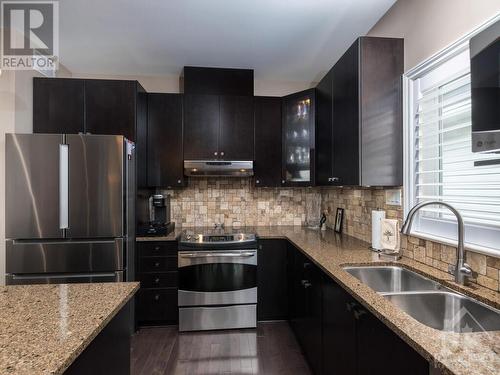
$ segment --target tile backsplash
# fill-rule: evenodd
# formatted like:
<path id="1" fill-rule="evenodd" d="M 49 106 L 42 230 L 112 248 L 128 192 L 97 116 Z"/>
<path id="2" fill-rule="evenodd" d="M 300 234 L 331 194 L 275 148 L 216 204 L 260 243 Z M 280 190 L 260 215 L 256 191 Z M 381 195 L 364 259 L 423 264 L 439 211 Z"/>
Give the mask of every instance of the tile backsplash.
<path id="1" fill-rule="evenodd" d="M 329 211 L 327 223 L 329 227 L 333 227 L 337 207 L 344 208 L 343 232 L 354 237 L 371 242 L 371 211 L 379 208 L 385 210 L 387 218 L 403 220 L 403 211 L 401 206 L 391 206 L 385 204 L 385 188 L 323 188 L 321 192 L 322 210 Z M 446 272 L 449 265 L 454 265 L 456 260 L 456 248 L 435 242 L 410 236 L 402 236 L 402 242 L 403 256 L 410 258 Z M 500 292 L 500 259 L 477 253 L 466 251 L 466 260 L 478 275 L 473 282 L 490 289 Z"/>
<path id="2" fill-rule="evenodd" d="M 404 219 L 402 206 L 392 206 L 385 203 L 385 188 L 255 188 L 252 178 L 190 178 L 186 189 L 162 191 L 171 195 L 171 218 L 179 226 L 211 226 L 222 223 L 226 226 L 308 225 L 317 225 L 322 211 L 327 211 L 327 227 L 334 228 L 336 207 L 344 208 L 343 233 L 358 238 L 367 242 L 371 242 L 371 210 L 382 209 L 386 211 L 386 217 L 400 220 Z M 402 236 L 403 256 L 407 257 L 445 271 L 456 262 L 456 248 L 420 238 Z M 465 259 L 479 275 L 473 282 L 496 291 L 500 291 L 500 259 L 468 251 Z"/>
<path id="3" fill-rule="evenodd" d="M 169 190 L 163 192 L 171 195 L 171 218 L 177 225 L 188 226 L 212 226 L 216 223 L 222 223 L 226 226 L 310 225 L 319 222 L 321 202 L 320 190 L 315 188 L 255 188 L 252 178 L 189 178 L 188 187 L 181 190 Z"/>

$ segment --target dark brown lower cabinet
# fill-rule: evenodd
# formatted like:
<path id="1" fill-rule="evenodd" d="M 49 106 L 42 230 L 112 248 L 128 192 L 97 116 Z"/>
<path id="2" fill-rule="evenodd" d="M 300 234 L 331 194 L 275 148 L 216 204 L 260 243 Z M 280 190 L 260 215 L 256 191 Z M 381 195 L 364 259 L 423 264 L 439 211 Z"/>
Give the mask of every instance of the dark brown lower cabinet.
<path id="1" fill-rule="evenodd" d="M 401 374 L 422 375 L 429 373 L 429 363 L 416 352 L 378 319 L 359 304 L 341 287 L 329 278 L 325 277 L 323 292 L 323 374 L 368 375 L 397 375 Z"/>
<path id="2" fill-rule="evenodd" d="M 162 325 L 177 324 L 178 320 L 178 304 L 177 300 L 178 286 L 177 257 L 177 241 L 151 241 L 149 242 L 137 242 L 136 247 L 138 266 L 137 280 L 140 281 L 141 285 L 136 297 L 136 317 L 137 325 L 141 326 L 152 325 Z"/>
<path id="3" fill-rule="evenodd" d="M 429 363 L 400 338 L 376 317 L 362 308 L 357 313 L 359 317 L 356 319 L 357 365 L 357 374 L 364 375 L 373 375 L 378 374 L 397 375 L 401 374 L 414 375 L 421 375 L 429 373 Z M 391 353 L 389 357 L 381 355 L 381 350 L 387 353 Z"/>
<path id="4" fill-rule="evenodd" d="M 341 287 L 325 276 L 323 291 L 323 345 L 322 349 L 324 374 L 356 374 L 356 322 L 352 314 L 349 310 L 354 301 L 350 295 Z"/>
<path id="5" fill-rule="evenodd" d="M 259 241 L 258 256 L 257 280 L 258 292 L 257 316 L 259 321 L 274 320 L 284 320 L 288 319 L 287 276 L 287 245 L 286 241 L 277 239 L 265 239 Z"/>
<path id="6" fill-rule="evenodd" d="M 66 375 L 85 375 L 92 374 L 96 375 L 100 374 L 113 375 L 130 375 L 131 330 L 130 332 L 132 317 L 132 303 L 128 302 L 90 343 L 86 348 L 74 361 L 64 373 Z"/>
<path id="7" fill-rule="evenodd" d="M 429 363 L 400 338 L 380 320 L 364 308 L 347 292 L 298 249 L 289 243 L 287 256 L 288 274 L 289 323 L 314 374 L 333 375 L 339 374 L 346 375 L 398 375 L 402 374 L 423 375 L 429 373 Z"/>
<path id="8" fill-rule="evenodd" d="M 321 272 L 312 262 L 293 246 L 289 244 L 288 253 L 288 260 L 291 274 L 289 274 L 290 324 L 294 332 L 308 362 L 314 374 L 322 374 L 322 328 L 321 324 L 322 318 L 322 276 Z"/>

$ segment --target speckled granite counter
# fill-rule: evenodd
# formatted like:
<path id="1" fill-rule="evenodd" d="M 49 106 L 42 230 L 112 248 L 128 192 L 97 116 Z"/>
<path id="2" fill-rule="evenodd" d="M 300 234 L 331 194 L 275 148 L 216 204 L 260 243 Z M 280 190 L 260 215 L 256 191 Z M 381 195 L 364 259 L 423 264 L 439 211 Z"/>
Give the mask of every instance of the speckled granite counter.
<path id="1" fill-rule="evenodd" d="M 95 284 L 78 284 L 10 286 L 0 288 L 0 374 L 32 375 L 43 374 L 62 374 L 131 298 L 138 289 L 139 283 L 97 283 Z"/>
<path id="2" fill-rule="evenodd" d="M 402 311 L 376 292 L 342 269 L 344 265 L 390 264 L 388 260 L 380 260 L 377 254 L 369 250 L 367 243 L 348 236 L 339 235 L 330 230 L 323 232 L 300 227 L 275 226 L 277 227 L 259 227 L 253 228 L 261 238 L 287 238 L 356 299 L 431 363 L 444 373 L 455 374 L 482 374 L 498 374 L 500 366 L 500 332 L 455 333 L 438 331 L 420 323 Z M 455 290 L 479 299 L 496 308 L 500 308 L 500 293 L 481 287 L 463 287 L 453 283 L 453 276 L 436 269 L 410 259 L 404 258 L 396 263 L 439 281 Z M 181 232 L 183 228 L 178 228 L 174 233 L 160 240 L 174 240 Z M 152 240 L 145 238 L 141 240 Z"/>

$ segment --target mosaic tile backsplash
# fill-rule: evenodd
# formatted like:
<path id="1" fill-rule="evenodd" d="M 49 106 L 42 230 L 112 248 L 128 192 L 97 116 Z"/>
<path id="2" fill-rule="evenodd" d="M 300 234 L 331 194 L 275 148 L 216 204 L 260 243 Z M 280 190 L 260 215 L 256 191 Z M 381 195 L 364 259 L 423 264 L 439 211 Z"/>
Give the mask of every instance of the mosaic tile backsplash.
<path id="1" fill-rule="evenodd" d="M 171 195 L 171 218 L 177 225 L 188 226 L 213 226 L 222 222 L 225 226 L 258 226 L 281 225 L 310 225 L 314 223 L 319 223 L 321 202 L 321 195 L 319 189 L 305 188 L 255 188 L 252 178 L 230 178 L 226 179 L 214 178 L 189 178 L 187 189 L 163 191 Z"/>
<path id="2" fill-rule="evenodd" d="M 378 208 L 386 210 L 386 217 L 403 220 L 403 211 L 401 206 L 385 205 L 385 189 L 378 188 L 255 188 L 252 178 L 190 178 L 186 189 L 162 191 L 171 195 L 171 218 L 179 226 L 211 226 L 222 223 L 226 226 L 310 225 L 317 225 L 321 212 L 327 212 L 327 227 L 334 228 L 336 207 L 345 208 L 342 232 L 370 243 L 371 237 L 371 211 Z M 444 271 L 448 271 L 448 265 L 455 263 L 456 251 L 453 247 L 431 241 L 410 237 L 402 236 L 403 255 Z M 500 291 L 500 259 L 467 251 L 466 260 L 479 275 L 473 282 L 493 290 Z"/>
<path id="3" fill-rule="evenodd" d="M 321 190 L 322 204 L 322 210 L 331 212 L 328 216 L 327 225 L 332 228 L 335 218 L 336 207 L 344 208 L 343 232 L 357 238 L 371 242 L 371 210 L 382 209 L 386 211 L 386 218 L 403 220 L 403 211 L 401 206 L 391 206 L 385 204 L 385 190 L 381 188 L 325 188 Z M 449 265 L 454 265 L 456 260 L 456 248 L 428 240 L 425 240 L 410 236 L 409 237 L 402 235 L 402 242 L 403 256 L 410 258 L 446 272 Z M 490 289 L 500 292 L 500 258 L 493 257 L 468 251 L 466 255 L 466 261 L 478 275 L 473 282 Z"/>

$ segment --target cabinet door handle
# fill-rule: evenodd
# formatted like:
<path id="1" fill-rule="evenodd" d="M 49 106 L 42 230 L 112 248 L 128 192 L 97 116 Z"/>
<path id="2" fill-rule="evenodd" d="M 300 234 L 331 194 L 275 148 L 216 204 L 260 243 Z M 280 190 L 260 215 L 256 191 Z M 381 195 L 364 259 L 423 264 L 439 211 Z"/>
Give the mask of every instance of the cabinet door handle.
<path id="1" fill-rule="evenodd" d="M 223 151 L 219 153 L 221 154 L 219 155 L 224 156 L 225 153 Z"/>
<path id="2" fill-rule="evenodd" d="M 285 184 L 285 180 L 282 180 L 281 183 L 284 184 Z"/>
<path id="3" fill-rule="evenodd" d="M 312 286 L 312 282 L 311 284 L 308 280 L 302 280 L 301 283 L 303 287 L 307 289 L 308 288 Z"/>
<path id="4" fill-rule="evenodd" d="M 356 303 L 354 302 L 348 302 L 347 304 L 346 302 L 346 307 L 347 311 L 351 312 L 352 311 L 353 311 L 356 305 Z"/>
<path id="5" fill-rule="evenodd" d="M 354 309 L 353 314 L 354 314 L 354 318 L 357 320 L 359 320 L 361 316 L 365 315 L 366 314 L 367 314 L 365 310 L 361 309 Z"/>
<path id="6" fill-rule="evenodd" d="M 308 262 L 304 262 L 303 267 L 304 268 L 309 268 L 311 265 L 312 264 Z"/>
<path id="7" fill-rule="evenodd" d="M 155 262 L 154 266 L 157 267 L 161 266 L 160 265 L 160 263 L 159 262 Z"/>
<path id="8" fill-rule="evenodd" d="M 155 251 L 159 251 L 160 250 L 160 246 L 155 246 L 154 249 Z"/>
<path id="9" fill-rule="evenodd" d="M 214 151 L 214 155 L 217 156 L 218 154 L 217 150 L 215 153 Z"/>
<path id="10" fill-rule="evenodd" d="M 159 293 L 158 295 L 157 293 L 154 297 L 155 302 L 156 301 L 159 301 L 160 297 Z"/>
<path id="11" fill-rule="evenodd" d="M 161 279 L 157 278 L 153 281 L 157 284 L 161 281 L 159 280 Z"/>
<path id="12" fill-rule="evenodd" d="M 256 180 L 256 184 L 260 184 L 260 180 Z"/>
<path id="13" fill-rule="evenodd" d="M 328 182 L 339 182 L 340 180 L 340 178 L 336 177 L 329 177 L 328 180 Z"/>
<path id="14" fill-rule="evenodd" d="M 177 182 L 179 184 L 181 184 L 182 180 L 181 182 L 181 179 L 178 179 Z"/>

